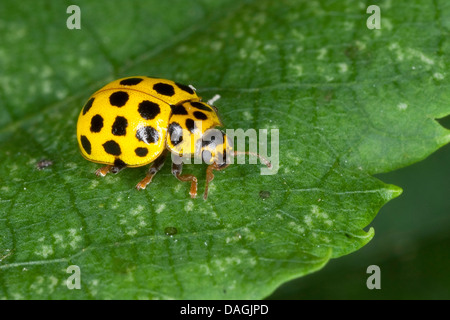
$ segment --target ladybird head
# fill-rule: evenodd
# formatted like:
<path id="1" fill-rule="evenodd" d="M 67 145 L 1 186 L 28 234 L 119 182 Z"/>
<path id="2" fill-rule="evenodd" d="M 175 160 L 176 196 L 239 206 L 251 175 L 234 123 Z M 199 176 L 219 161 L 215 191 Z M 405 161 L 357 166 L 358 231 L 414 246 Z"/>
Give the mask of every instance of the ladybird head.
<path id="1" fill-rule="evenodd" d="M 210 164 L 216 163 L 219 168 L 224 168 L 230 163 L 229 160 L 232 155 L 233 150 L 233 146 L 232 142 L 226 135 L 223 131 L 216 129 L 208 129 L 203 135 L 201 141 L 201 145 L 200 149 L 202 158 L 205 163 Z"/>

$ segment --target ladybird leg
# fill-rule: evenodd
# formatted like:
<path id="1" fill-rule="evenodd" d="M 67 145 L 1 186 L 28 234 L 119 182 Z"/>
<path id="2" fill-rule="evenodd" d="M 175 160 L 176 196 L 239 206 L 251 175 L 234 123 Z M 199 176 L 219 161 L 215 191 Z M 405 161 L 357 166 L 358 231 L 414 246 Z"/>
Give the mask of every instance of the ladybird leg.
<path id="1" fill-rule="evenodd" d="M 149 169 L 145 178 L 140 181 L 136 186 L 137 190 L 144 189 L 145 189 L 147 185 L 151 183 L 153 177 L 164 165 L 167 153 L 166 150 L 153 162 L 153 163 Z"/>
<path id="2" fill-rule="evenodd" d="M 174 163 L 172 163 L 172 174 L 180 181 L 191 181 L 191 183 L 190 194 L 191 198 L 195 198 L 197 194 L 197 179 L 195 176 L 191 175 L 181 175 L 183 163 L 178 164 Z"/>
<path id="3" fill-rule="evenodd" d="M 98 176 L 106 176 L 107 173 L 110 172 L 110 171 L 113 166 L 112 165 L 108 165 L 106 166 L 105 166 L 95 171 L 95 174 Z"/>
<path id="4" fill-rule="evenodd" d="M 114 165 L 108 165 L 96 170 L 95 174 L 98 176 L 104 176 L 108 173 L 110 172 L 116 174 L 125 168 L 126 168 L 126 164 L 121 160 L 120 159 L 116 159 L 114 163 Z"/>
<path id="5" fill-rule="evenodd" d="M 204 196 L 203 195 L 204 200 L 207 200 L 209 185 L 209 184 L 214 178 L 213 170 L 219 171 L 225 169 L 230 164 L 226 164 L 220 165 L 215 162 L 214 163 L 208 166 L 206 172 L 206 182 Z"/>

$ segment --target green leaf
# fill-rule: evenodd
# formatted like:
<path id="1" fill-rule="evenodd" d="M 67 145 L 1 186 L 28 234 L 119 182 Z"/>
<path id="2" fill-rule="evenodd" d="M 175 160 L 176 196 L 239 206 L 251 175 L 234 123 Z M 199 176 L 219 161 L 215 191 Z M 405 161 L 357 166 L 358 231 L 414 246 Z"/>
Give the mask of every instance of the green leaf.
<path id="1" fill-rule="evenodd" d="M 381 30 L 366 28 L 367 6 L 349 1 L 200 1 L 192 2 L 130 1 L 119 3 L 78 1 L 81 11 L 81 30 L 68 30 L 66 24 L 68 3 L 49 1 L 1 2 L 0 7 L 0 96 L 0 297 L 12 299 L 127 298 L 255 298 L 264 298 L 283 282 L 321 269 L 329 260 L 358 250 L 375 235 L 370 225 L 382 205 L 402 193 L 399 187 L 388 185 L 371 176 L 417 162 L 450 141 L 450 133 L 434 120 L 450 113 L 448 67 L 450 6 L 444 1 L 407 3 L 381 1 Z M 168 163 L 144 192 L 133 188 L 146 172 L 146 168 L 129 169 L 100 179 L 93 174 L 99 165 L 84 160 L 78 150 L 75 136 L 77 115 L 91 93 L 115 78 L 134 75 L 154 75 L 193 85 L 205 101 L 219 93 L 218 109 L 227 128 L 279 129 L 279 170 L 273 175 L 260 175 L 261 165 L 234 165 L 216 174 L 207 201 L 188 197 L 189 185 L 178 181 L 171 175 Z M 68 266 L 80 266 L 81 289 L 69 290 L 66 284 Z M 201 194 L 205 179 L 205 165 L 186 165 L 184 170 L 198 176 Z M 36 164 L 42 159 L 52 160 L 53 165 L 37 171 Z"/>

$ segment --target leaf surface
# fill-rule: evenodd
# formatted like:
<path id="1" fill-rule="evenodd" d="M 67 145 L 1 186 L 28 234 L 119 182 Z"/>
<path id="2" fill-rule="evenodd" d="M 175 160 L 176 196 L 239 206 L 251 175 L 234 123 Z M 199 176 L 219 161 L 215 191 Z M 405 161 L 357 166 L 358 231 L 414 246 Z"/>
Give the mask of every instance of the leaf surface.
<path id="1" fill-rule="evenodd" d="M 382 205 L 402 193 L 399 187 L 388 185 L 370 175 L 399 168 L 421 160 L 450 140 L 450 133 L 434 120 L 450 113 L 448 67 L 450 5 L 444 1 L 409 3 L 381 2 L 381 30 L 368 30 L 366 6 L 349 1 L 247 1 L 238 3 L 226 0 L 189 2 L 129 1 L 111 6 L 105 1 L 81 2 L 81 30 L 66 29 L 67 3 L 48 1 L 0 4 L 0 69 L 0 128 L 0 297 L 12 299 L 24 298 L 61 299 L 71 298 L 262 299 L 283 282 L 321 269 L 329 260 L 358 250 L 374 236 L 373 228 L 368 227 Z M 189 185 L 175 180 L 167 163 L 144 192 L 134 189 L 146 172 L 147 168 L 133 168 L 100 179 L 93 174 L 99 165 L 84 160 L 78 150 L 75 133 L 78 112 L 92 93 L 113 79 L 135 75 L 152 75 L 194 85 L 205 101 L 220 93 L 221 98 L 216 104 L 226 128 L 268 129 L 270 142 L 279 132 L 279 156 L 271 160 L 278 165 L 272 175 L 260 175 L 263 165 L 233 165 L 216 175 L 207 201 L 189 198 Z M 80 266 L 82 290 L 69 290 L 66 285 L 68 265 Z M 198 176 L 200 194 L 203 190 L 206 166 L 191 164 L 183 169 Z M 39 171 L 35 166 L 40 159 L 50 159 L 54 165 Z"/>

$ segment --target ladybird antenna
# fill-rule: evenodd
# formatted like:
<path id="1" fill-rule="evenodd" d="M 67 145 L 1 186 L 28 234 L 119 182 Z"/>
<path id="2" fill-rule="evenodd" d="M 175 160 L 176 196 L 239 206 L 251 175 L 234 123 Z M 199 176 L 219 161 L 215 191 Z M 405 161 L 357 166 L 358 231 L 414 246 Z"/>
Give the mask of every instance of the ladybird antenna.
<path id="1" fill-rule="evenodd" d="M 233 151 L 233 155 L 235 156 L 240 155 L 249 155 L 258 157 L 262 163 L 264 163 L 268 168 L 272 168 L 272 165 L 270 161 L 264 157 L 256 153 L 251 152 L 247 151 Z"/>
<path id="2" fill-rule="evenodd" d="M 215 95 L 209 100 L 207 102 L 208 105 L 213 105 L 216 101 L 220 99 L 222 97 L 218 94 Z"/>

